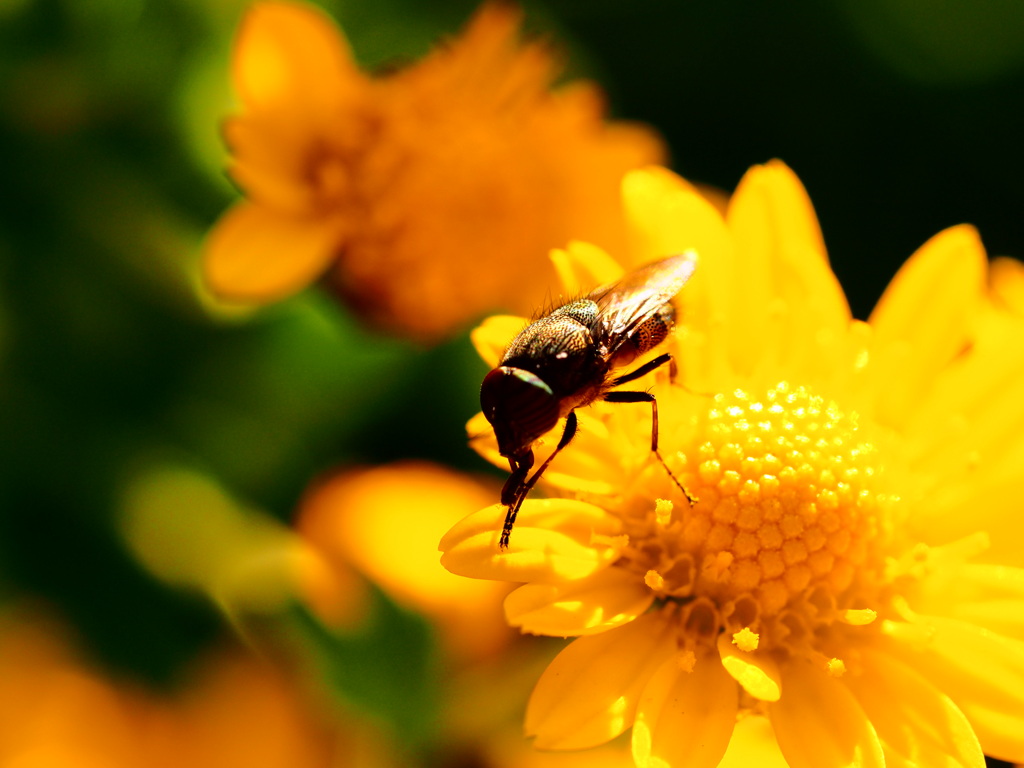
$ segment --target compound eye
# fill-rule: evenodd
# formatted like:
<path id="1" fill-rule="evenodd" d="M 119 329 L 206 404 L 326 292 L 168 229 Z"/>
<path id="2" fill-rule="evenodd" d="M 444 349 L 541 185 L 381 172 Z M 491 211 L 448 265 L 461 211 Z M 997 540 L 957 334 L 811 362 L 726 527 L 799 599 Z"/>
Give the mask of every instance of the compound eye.
<path id="1" fill-rule="evenodd" d="M 502 366 L 493 370 L 484 378 L 481 389 L 481 404 L 484 415 L 494 428 L 502 456 L 519 456 L 539 437 L 556 425 L 559 414 L 559 404 L 550 387 L 534 374 L 522 369 Z"/>

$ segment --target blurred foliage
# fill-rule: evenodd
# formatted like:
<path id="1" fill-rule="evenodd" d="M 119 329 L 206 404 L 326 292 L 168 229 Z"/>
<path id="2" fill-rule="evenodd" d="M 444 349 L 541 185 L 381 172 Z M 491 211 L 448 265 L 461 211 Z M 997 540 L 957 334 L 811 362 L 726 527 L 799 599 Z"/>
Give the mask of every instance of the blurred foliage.
<path id="1" fill-rule="evenodd" d="M 328 684 L 345 693 L 347 700 L 364 711 L 391 723 L 394 729 L 393 736 L 405 753 L 421 749 L 436 735 L 440 696 L 439 664 L 430 627 L 422 617 L 399 608 L 379 593 L 375 592 L 371 620 L 356 633 L 341 635 L 332 632 L 307 611 L 296 607 L 297 623 L 306 636 L 315 670 Z"/>
<path id="2" fill-rule="evenodd" d="M 254 314 L 219 305 L 198 285 L 198 254 L 203 235 L 235 195 L 224 175 L 218 124 L 231 106 L 227 69 L 231 37 L 245 3 L 240 0 L 1 0 L 0 5 L 0 460 L 0 576 L 7 599 L 41 599 L 56 606 L 81 631 L 92 653 L 114 669 L 153 682 L 166 682 L 224 629 L 207 600 L 156 582 L 125 548 L 116 527 L 129 487 L 155 466 L 174 465 L 208 477 L 240 504 L 288 522 L 309 480 L 333 467 L 420 457 L 478 471 L 483 465 L 464 447 L 464 422 L 476 409 L 476 389 L 483 371 L 464 336 L 431 350 L 370 334 L 317 291 Z M 527 3 L 530 27 L 550 32 L 568 53 L 570 72 L 595 77 L 606 88 L 615 115 L 651 123 L 666 135 L 680 173 L 728 190 L 748 165 L 780 156 L 800 175 L 816 203 L 833 260 L 858 316 L 864 317 L 895 268 L 935 231 L 964 220 L 978 225 L 990 252 L 1023 255 L 1024 151 L 1024 9 L 1012 0 L 921 2 L 680 3 L 669 0 L 553 0 Z M 416 732 L 430 706 L 431 635 L 421 621 L 377 599 L 378 616 L 368 635 L 338 640 L 310 620 L 299 622 L 322 650 L 336 681 L 375 712 Z M 474 6 L 469 0 L 358 2 L 325 3 L 347 32 L 359 61 L 371 67 L 393 66 L 423 54 L 435 40 L 455 31 Z M 372 692 L 367 681 L 396 655 L 412 666 L 391 668 L 386 686 Z M 397 705 L 410 679 L 419 680 L 414 714 Z M 362 672 L 337 660 L 364 658 Z"/>

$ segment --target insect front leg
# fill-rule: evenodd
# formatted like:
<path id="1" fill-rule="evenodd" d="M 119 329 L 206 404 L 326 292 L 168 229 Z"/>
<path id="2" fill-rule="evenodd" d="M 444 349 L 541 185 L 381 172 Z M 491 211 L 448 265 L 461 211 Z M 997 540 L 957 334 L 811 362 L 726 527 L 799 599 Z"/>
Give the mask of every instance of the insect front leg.
<path id="1" fill-rule="evenodd" d="M 500 549 L 508 548 L 509 539 L 517 514 L 525 498 L 556 455 L 570 443 L 577 431 L 578 424 L 576 415 L 573 410 L 567 417 L 563 433 L 555 449 L 541 465 L 529 480 L 524 483 L 520 477 L 516 487 L 520 489 L 517 497 L 510 503 L 506 501 L 505 489 L 508 489 L 513 478 L 509 477 L 502 495 L 502 504 L 509 504 L 499 542 Z M 523 477 L 533 463 L 532 449 L 529 453 L 530 464 L 523 472 Z M 514 473 L 519 470 L 513 468 Z"/>
<path id="2" fill-rule="evenodd" d="M 657 401 L 654 395 L 648 392 L 625 391 L 627 392 L 608 392 L 602 397 L 605 401 L 615 403 L 636 403 L 649 402 L 652 407 L 652 426 L 651 449 L 667 473 L 687 499 L 692 507 L 698 501 L 679 481 L 672 472 L 658 450 L 659 440 L 659 426 Z M 660 361 L 659 366 L 671 358 L 668 354 L 661 356 L 667 359 Z M 638 371 L 648 367 L 651 363 L 641 367 Z M 658 358 L 650 362 L 657 362 Z"/>
<path id="3" fill-rule="evenodd" d="M 534 455 L 532 450 L 528 449 L 520 458 L 509 458 L 510 474 L 501 491 L 501 503 L 506 506 L 512 506 L 520 498 L 529 470 L 534 466 Z"/>

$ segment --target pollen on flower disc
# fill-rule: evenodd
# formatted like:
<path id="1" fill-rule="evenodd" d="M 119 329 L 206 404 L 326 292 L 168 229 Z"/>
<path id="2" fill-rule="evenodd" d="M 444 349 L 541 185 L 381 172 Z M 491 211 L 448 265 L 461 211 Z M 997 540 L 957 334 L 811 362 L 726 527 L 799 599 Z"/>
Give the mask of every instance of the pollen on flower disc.
<path id="1" fill-rule="evenodd" d="M 806 389 L 781 383 L 758 397 L 741 389 L 716 396 L 709 410 L 699 446 L 687 468 L 688 488 L 700 502 L 685 513 L 690 517 L 684 540 L 698 562 L 713 563 L 713 584 L 705 584 L 722 601 L 734 600 L 744 594 L 754 594 L 762 617 L 779 613 L 794 596 L 811 587 L 825 587 L 834 596 L 847 589 L 858 572 L 878 570 L 882 561 L 880 538 L 886 529 L 886 497 L 875 489 L 877 450 L 860 427 L 858 417 Z M 688 534 L 706 530 L 701 540 Z"/>

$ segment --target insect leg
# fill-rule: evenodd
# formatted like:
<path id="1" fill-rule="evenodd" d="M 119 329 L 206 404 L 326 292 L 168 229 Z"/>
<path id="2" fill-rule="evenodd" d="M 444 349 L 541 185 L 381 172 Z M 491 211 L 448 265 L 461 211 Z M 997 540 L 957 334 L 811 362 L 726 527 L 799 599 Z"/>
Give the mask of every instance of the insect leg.
<path id="1" fill-rule="evenodd" d="M 669 353 L 665 353 L 654 358 L 630 373 L 625 374 L 612 380 L 609 384 L 609 388 L 614 388 L 618 386 L 635 380 L 660 367 L 666 363 L 671 362 L 671 369 L 675 369 L 675 364 L 672 357 Z"/>
<path id="2" fill-rule="evenodd" d="M 507 506 L 512 506 L 521 494 L 528 473 L 534 464 L 534 455 L 531 449 L 527 449 L 521 458 L 509 458 L 510 474 L 501 491 L 501 502 Z"/>
<path id="3" fill-rule="evenodd" d="M 562 435 L 555 449 L 541 465 L 529 480 L 519 485 L 519 492 L 513 503 L 509 505 L 506 515 L 501 536 L 499 540 L 499 548 L 504 549 L 508 548 L 509 539 L 518 511 L 529 492 L 557 454 L 569 444 L 577 432 L 578 423 L 575 412 L 571 411 L 567 417 Z M 530 466 L 532 466 L 532 450 L 530 456 Z M 503 492 L 503 503 L 505 503 Z"/>
<path id="4" fill-rule="evenodd" d="M 617 403 L 634 403 L 649 402 L 652 407 L 652 430 L 651 449 L 667 473 L 687 499 L 691 506 L 697 502 L 696 498 L 692 496 L 674 475 L 661 455 L 658 449 L 658 414 L 657 401 L 654 395 L 648 392 L 624 391 L 626 392 L 607 392 L 602 399 L 608 402 Z M 670 359 L 669 355 L 664 355 L 665 359 Z M 652 363 L 659 359 L 655 358 Z M 647 366 L 642 366 L 640 370 Z"/>

